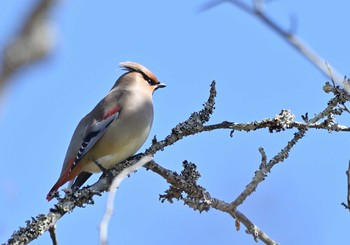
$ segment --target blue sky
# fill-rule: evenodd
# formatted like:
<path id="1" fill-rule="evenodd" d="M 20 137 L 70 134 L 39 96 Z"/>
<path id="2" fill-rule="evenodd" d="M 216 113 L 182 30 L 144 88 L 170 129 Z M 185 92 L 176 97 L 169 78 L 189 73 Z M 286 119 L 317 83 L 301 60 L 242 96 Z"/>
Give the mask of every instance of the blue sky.
<path id="1" fill-rule="evenodd" d="M 229 4 L 223 4 L 200 14 L 198 10 L 205 1 L 101 1 L 60 1 L 49 17 L 55 27 L 56 43 L 53 53 L 43 61 L 17 74 L 6 89 L 0 116 L 0 126 L 3 130 L 0 139 L 1 164 L 0 181 L 0 242 L 5 242 L 14 231 L 32 216 L 49 211 L 56 201 L 46 202 L 45 196 L 56 180 L 72 133 L 80 119 L 103 97 L 122 73 L 118 68 L 118 62 L 129 60 L 138 62 L 149 68 L 168 87 L 154 93 L 155 119 L 149 139 L 141 150 L 148 146 L 154 134 L 159 140 L 166 136 L 177 123 L 186 119 L 193 112 L 199 110 L 207 98 L 210 82 L 216 79 L 218 93 L 216 109 L 210 123 L 225 121 L 248 122 L 274 116 L 282 109 L 290 109 L 299 121 L 306 112 L 312 115 L 322 110 L 331 97 L 321 90 L 327 79 L 299 54 L 259 21 Z M 239 209 L 272 238 L 282 244 L 342 244 L 347 241 L 350 215 L 339 203 L 346 201 L 346 171 L 350 157 L 349 150 L 350 140 L 347 133 L 332 133 L 311 129 L 292 151 L 288 160 L 274 168 L 267 178 Z M 109 228 L 109 244 L 255 244 L 251 236 L 245 234 L 243 226 L 240 232 L 235 231 L 234 222 L 228 215 L 215 210 L 200 214 L 190 209 L 181 202 L 162 203 L 157 199 L 169 185 L 153 172 L 142 169 L 123 182 L 116 196 L 114 213 Z M 273 157 L 291 138 L 294 131 L 271 134 L 264 130 L 248 133 L 237 131 L 231 139 L 228 131 L 221 130 L 190 137 L 155 155 L 156 162 L 169 169 L 180 171 L 182 160 L 195 162 L 202 176 L 199 181 L 213 196 L 229 202 L 235 199 L 252 177 L 260 162 L 259 147 L 264 147 L 268 157 Z M 290 17 L 297 20 L 297 33 L 344 75 L 348 75 L 350 62 L 347 26 L 347 19 L 350 3 L 343 1 L 273 1 L 266 6 L 267 13 L 288 29 Z M 95 198 L 95 205 L 75 210 L 57 222 L 58 239 L 61 244 L 98 244 L 98 227 L 104 213 L 107 194 Z M 0 47 L 15 33 L 34 0 L 6 1 L 0 10 Z M 50 236 L 46 233 L 31 244 L 50 244 Z M 345 115 L 338 122 L 349 125 L 349 116 Z M 97 174 L 89 183 L 97 179 Z"/>

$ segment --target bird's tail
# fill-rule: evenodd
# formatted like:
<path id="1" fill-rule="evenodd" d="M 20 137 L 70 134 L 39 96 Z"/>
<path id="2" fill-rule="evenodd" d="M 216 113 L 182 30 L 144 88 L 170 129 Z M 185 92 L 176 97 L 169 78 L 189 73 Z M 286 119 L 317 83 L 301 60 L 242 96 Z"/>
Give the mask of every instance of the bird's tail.
<path id="1" fill-rule="evenodd" d="M 79 173 L 81 169 L 81 166 L 77 165 L 72 171 L 71 167 L 74 161 L 74 158 L 72 158 L 72 159 L 66 168 L 61 174 L 59 178 L 55 184 L 51 189 L 49 192 L 46 197 L 47 201 L 51 201 L 53 199 L 54 195 L 59 188 L 67 182 L 75 178 Z"/>

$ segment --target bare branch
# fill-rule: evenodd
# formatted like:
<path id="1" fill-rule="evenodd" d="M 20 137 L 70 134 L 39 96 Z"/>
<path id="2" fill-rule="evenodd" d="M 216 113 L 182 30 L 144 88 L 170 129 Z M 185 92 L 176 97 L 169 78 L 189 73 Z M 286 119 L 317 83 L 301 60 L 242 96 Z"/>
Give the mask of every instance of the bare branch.
<path id="1" fill-rule="evenodd" d="M 346 205 L 343 201 L 341 204 L 342 205 L 347 209 L 350 211 L 350 162 L 349 160 L 348 170 L 346 171 L 347 179 L 347 203 Z"/>
<path id="2" fill-rule="evenodd" d="M 215 0 L 211 1 L 203 6 L 202 10 L 206 10 L 220 4 L 226 2 L 234 5 L 251 15 L 259 19 L 267 26 L 271 29 L 306 58 L 310 62 L 321 72 L 327 77 L 329 77 L 329 71 L 325 63 L 326 59 L 322 57 L 312 50 L 310 46 L 304 41 L 293 33 L 285 30 L 279 25 L 275 22 L 263 11 L 262 6 L 263 1 L 259 1 L 255 0 L 251 6 L 243 1 L 239 0 Z M 344 82 L 343 76 L 333 67 L 330 64 L 329 66 L 333 72 L 333 76 L 334 80 L 338 85 L 343 86 L 347 92 L 350 92 L 348 84 Z"/>
<path id="3" fill-rule="evenodd" d="M 26 221 L 26 227 L 20 228 L 18 231 L 14 232 L 10 239 L 8 240 L 7 244 L 27 244 L 41 235 L 46 231 L 56 224 L 58 220 L 64 216 L 67 213 L 71 212 L 74 208 L 79 207 L 85 207 L 85 205 L 94 204 L 92 197 L 96 195 L 101 195 L 101 193 L 108 190 L 109 186 L 109 182 L 106 177 L 101 179 L 94 184 L 95 185 L 85 187 L 72 193 L 66 191 L 65 197 L 61 198 L 58 197 L 58 202 L 55 207 L 50 209 L 50 211 L 47 215 L 41 214 L 38 215 L 30 221 Z M 113 177 L 117 176 L 122 170 L 129 167 L 133 165 L 140 159 L 139 154 L 127 160 L 122 163 L 117 165 L 116 168 L 111 170 L 111 173 Z"/>
<path id="4" fill-rule="evenodd" d="M 215 98 L 217 94 L 215 84 L 216 86 L 216 81 L 212 81 L 210 88 L 210 93 L 207 102 L 203 106 L 205 107 L 201 111 L 193 113 L 187 120 L 183 122 L 178 124 L 164 140 L 157 142 L 156 138 L 153 139 L 152 146 L 146 150 L 146 154 L 150 153 L 153 154 L 159 150 L 163 150 L 164 148 L 173 144 L 184 137 L 196 134 L 202 132 L 204 128 L 204 123 L 208 122 L 210 117 L 213 112 L 215 108 Z"/>
<path id="5" fill-rule="evenodd" d="M 236 216 L 238 220 L 244 224 L 247 229 L 246 232 L 249 234 L 253 235 L 255 241 L 257 242 L 257 239 L 259 239 L 266 244 L 271 245 L 278 245 L 278 243 L 270 238 L 270 237 L 257 226 L 250 221 L 244 214 L 238 211 L 235 211 L 234 216 L 232 213 L 232 217 L 234 217 Z"/>
<path id="6" fill-rule="evenodd" d="M 163 177 L 170 184 L 170 188 L 166 191 L 164 195 L 160 195 L 160 199 L 162 202 L 167 201 L 172 203 L 174 199 L 181 200 L 192 209 L 200 211 L 207 211 L 211 208 L 230 214 L 236 221 L 236 227 L 239 227 L 240 222 L 247 228 L 246 232 L 252 235 L 255 240 L 259 239 L 266 244 L 278 244 L 271 239 L 268 235 L 250 221 L 245 215 L 233 208 L 231 204 L 213 197 L 201 186 L 197 184 L 197 180 L 200 176 L 199 172 L 196 171 L 196 166 L 192 163 L 185 161 L 183 162 L 184 170 L 179 174 L 178 174 L 161 166 L 154 162 L 147 165 L 149 169 Z M 186 193 L 185 198 L 182 194 L 182 192 Z"/>
<path id="7" fill-rule="evenodd" d="M 52 226 L 49 228 L 49 231 L 52 242 L 53 245 L 58 245 L 58 242 L 56 232 L 56 225 Z"/>
<path id="8" fill-rule="evenodd" d="M 267 128 L 271 132 L 278 132 L 282 131 L 286 129 L 298 128 L 319 129 L 323 129 L 329 131 L 337 131 L 349 132 L 350 128 L 344 125 L 341 125 L 335 122 L 334 115 L 341 115 L 344 111 L 348 112 L 348 109 L 345 105 L 346 102 L 350 100 L 350 96 L 343 90 L 338 88 L 331 85 L 327 82 L 324 88 L 325 92 L 329 93 L 330 92 L 334 93 L 335 97 L 329 100 L 326 108 L 317 114 L 310 120 L 305 118 L 303 122 L 294 121 L 295 116 L 288 110 L 283 109 L 280 113 L 273 118 L 264 119 L 259 121 L 255 121 L 248 123 L 238 123 L 225 121 L 217 124 L 213 124 L 202 127 L 202 131 L 209 131 L 219 129 L 228 129 L 247 132 L 252 131 L 259 129 Z M 317 122 L 324 118 L 327 118 L 322 122 Z M 342 105 L 342 108 L 338 107 Z"/>
<path id="9" fill-rule="evenodd" d="M 174 198 L 181 199 L 190 207 L 195 210 L 206 211 L 211 207 L 228 213 L 236 219 L 236 229 L 239 229 L 239 223 L 242 222 L 246 227 L 248 233 L 253 235 L 255 239 L 259 239 L 267 244 L 277 244 L 258 228 L 242 214 L 237 211 L 236 207 L 242 203 L 256 188 L 275 164 L 282 162 L 287 158 L 290 151 L 298 140 L 302 138 L 307 130 L 311 128 L 319 128 L 328 130 L 349 131 L 348 127 L 338 125 L 333 121 L 329 120 L 331 114 L 339 115 L 339 113 L 335 113 L 337 107 L 348 99 L 341 90 L 333 88 L 329 90 L 337 95 L 328 103 L 327 108 L 310 120 L 304 116 L 306 122 L 294 122 L 294 115 L 287 110 L 283 110 L 273 118 L 244 124 L 225 121 L 219 124 L 209 125 L 204 125 L 208 120 L 214 109 L 216 92 L 215 85 L 215 80 L 211 84 L 209 97 L 202 110 L 194 113 L 185 121 L 179 124 L 171 130 L 171 133 L 162 141 L 153 140 L 152 145 L 142 154 L 134 156 L 123 162 L 118 164 L 111 171 L 112 176 L 116 176 L 124 169 L 133 165 L 143 156 L 149 154 L 153 154 L 175 143 L 184 137 L 207 131 L 224 128 L 225 129 L 247 131 L 267 128 L 271 132 L 278 132 L 292 128 L 298 128 L 298 132 L 294 136 L 282 150 L 267 163 L 267 157 L 262 147 L 259 150 L 262 156 L 262 162 L 252 181 L 235 201 L 228 203 L 211 197 L 209 193 L 202 187 L 198 186 L 195 182 L 200 175 L 195 170 L 192 165 L 186 165 L 181 176 L 186 176 L 185 181 L 177 174 L 160 166 L 154 162 L 146 164 L 146 168 L 151 170 L 166 179 L 174 188 L 170 188 L 161 199 L 170 201 Z M 72 193 L 67 192 L 64 198 L 58 198 L 58 203 L 50 211 L 48 215 L 41 214 L 27 222 L 27 226 L 16 231 L 9 240 L 7 244 L 16 244 L 27 243 L 36 238 L 55 224 L 63 215 L 77 207 L 82 207 L 88 204 L 94 204 L 92 197 L 108 190 L 109 184 L 108 179 L 102 178 L 92 186 L 83 188 Z M 186 197 L 182 197 L 182 192 L 188 193 Z M 323 118 L 327 118 L 321 123 L 317 122 Z"/>
<path id="10" fill-rule="evenodd" d="M 264 148 L 261 147 L 258 149 L 260 154 L 261 154 L 261 161 L 260 168 L 266 168 L 267 162 L 267 158 Z"/>
<path id="11" fill-rule="evenodd" d="M 343 131 L 349 131 L 349 127 L 338 125 L 330 115 L 333 115 L 334 109 L 339 104 L 345 103 L 346 98 L 341 96 L 336 95 L 336 97 L 331 99 L 328 103 L 328 105 L 323 111 L 319 113 L 313 118 L 305 123 L 296 122 L 290 121 L 294 118 L 289 111 L 284 110 L 272 120 L 265 120 L 264 123 L 269 122 L 266 126 L 268 125 L 269 129 L 273 126 L 277 126 L 278 125 L 277 129 L 282 128 L 298 128 L 298 132 L 294 134 L 293 139 L 276 155 L 266 164 L 266 155 L 264 149 L 259 147 L 259 151 L 262 156 L 262 161 L 252 180 L 246 187 L 242 193 L 230 204 L 235 208 L 243 203 L 246 198 L 254 192 L 259 184 L 264 180 L 266 176 L 271 170 L 273 166 L 279 163 L 284 161 L 289 155 L 290 151 L 296 144 L 300 139 L 304 137 L 307 130 L 311 128 L 321 128 L 330 130 Z M 326 117 L 326 120 L 322 123 L 318 123 L 316 122 Z M 338 92 L 341 93 L 340 89 Z M 259 124 L 259 122 L 255 124 Z"/>
<path id="12" fill-rule="evenodd" d="M 255 175 L 252 180 L 246 187 L 242 193 L 236 198 L 236 200 L 231 203 L 233 209 L 234 208 L 235 208 L 243 203 L 246 198 L 254 192 L 259 184 L 263 181 L 274 165 L 275 165 L 284 161 L 288 157 L 291 150 L 296 144 L 298 141 L 304 137 L 307 130 L 308 129 L 302 128 L 298 130 L 298 132 L 294 134 L 294 136 L 280 152 L 276 155 L 266 164 L 264 163 L 265 155 L 263 153 L 262 161 L 259 168 L 260 169 L 255 172 Z"/>
<path id="13" fill-rule="evenodd" d="M 52 226 L 65 214 L 71 211 L 76 207 L 82 207 L 87 204 L 94 204 L 92 197 L 108 189 L 108 181 L 103 178 L 91 186 L 83 188 L 73 193 L 67 192 L 65 198 L 58 198 L 59 201 L 47 216 L 40 215 L 25 227 L 14 233 L 8 243 L 12 245 L 12 241 L 18 241 L 27 243 L 42 234 L 35 231 L 40 230 L 42 233 Z M 165 140 L 158 142 L 154 140 L 152 146 L 146 150 L 146 154 L 153 152 L 154 153 L 176 142 L 186 136 L 193 135 L 200 132 L 203 127 L 203 123 L 209 120 L 209 117 L 213 110 L 215 102 L 216 91 L 214 80 L 211 85 L 210 95 L 208 101 L 204 104 L 204 108 L 200 111 L 192 114 L 189 119 L 184 122 L 179 124 L 173 129 L 171 134 L 167 136 Z M 230 204 L 224 202 L 210 197 L 209 193 L 205 192 L 206 196 L 204 200 L 200 191 L 204 192 L 204 188 L 197 190 L 194 187 L 192 190 L 197 192 L 198 196 L 188 196 L 186 200 L 187 205 L 197 210 L 203 211 L 209 208 L 207 201 L 213 207 L 219 210 L 229 212 L 233 212 L 230 208 Z M 177 175 L 153 162 L 146 165 L 147 169 L 148 168 L 164 177 L 170 183 L 177 184 Z M 110 173 L 115 176 L 124 169 L 134 164 L 143 154 L 139 154 L 116 166 Z M 251 225 L 250 221 L 239 213 L 236 216 L 241 220 L 243 224 L 248 224 L 247 230 L 252 232 L 253 226 L 255 231 L 258 230 L 257 234 L 265 234 L 261 237 L 269 237 L 256 227 Z M 36 236 L 30 235 L 33 230 Z M 189 174 L 193 171 L 188 171 Z"/>
<path id="14" fill-rule="evenodd" d="M 3 52 L 4 52 L 3 59 L 0 64 L 1 69 L 0 74 L 0 92 L 2 91 L 8 79 L 13 75 L 21 68 L 30 64 L 32 64 L 46 56 L 52 49 L 53 45 L 53 28 L 48 21 L 47 17 L 50 10 L 54 4 L 56 0 L 40 0 L 27 19 L 17 36 L 7 44 Z"/>
<path id="15" fill-rule="evenodd" d="M 122 170 L 114 179 L 112 183 L 109 188 L 109 193 L 107 201 L 107 205 L 106 210 L 100 225 L 100 244 L 102 245 L 107 245 L 108 229 L 109 221 L 113 213 L 114 205 L 115 194 L 117 189 L 121 183 L 127 176 L 133 172 L 134 172 L 144 165 L 154 159 L 151 155 L 146 155 L 139 160 L 133 165 Z"/>

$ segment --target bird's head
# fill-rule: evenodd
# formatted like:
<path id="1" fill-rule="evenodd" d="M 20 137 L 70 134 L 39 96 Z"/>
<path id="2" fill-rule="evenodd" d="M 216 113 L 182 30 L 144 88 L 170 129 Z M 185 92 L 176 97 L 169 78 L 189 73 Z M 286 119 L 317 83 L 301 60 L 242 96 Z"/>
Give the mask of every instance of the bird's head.
<path id="1" fill-rule="evenodd" d="M 167 86 L 166 85 L 162 83 L 159 82 L 157 78 L 152 72 L 142 65 L 134 62 L 128 62 L 122 62 L 120 63 L 120 67 L 125 70 L 129 73 L 135 72 L 141 75 L 143 78 L 147 87 L 152 93 L 159 88 L 163 88 Z"/>

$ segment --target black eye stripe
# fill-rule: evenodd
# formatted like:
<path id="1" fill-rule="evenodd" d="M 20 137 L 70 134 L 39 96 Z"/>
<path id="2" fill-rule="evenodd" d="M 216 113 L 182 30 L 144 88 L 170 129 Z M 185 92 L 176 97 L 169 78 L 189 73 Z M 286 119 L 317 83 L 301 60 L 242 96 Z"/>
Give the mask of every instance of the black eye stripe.
<path id="1" fill-rule="evenodd" d="M 148 83 L 148 84 L 153 86 L 154 85 L 159 84 L 153 80 L 149 77 L 143 72 L 140 72 L 144 78 Z"/>

